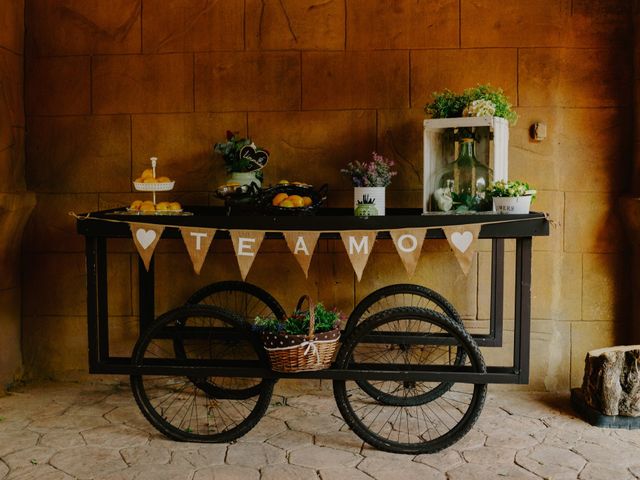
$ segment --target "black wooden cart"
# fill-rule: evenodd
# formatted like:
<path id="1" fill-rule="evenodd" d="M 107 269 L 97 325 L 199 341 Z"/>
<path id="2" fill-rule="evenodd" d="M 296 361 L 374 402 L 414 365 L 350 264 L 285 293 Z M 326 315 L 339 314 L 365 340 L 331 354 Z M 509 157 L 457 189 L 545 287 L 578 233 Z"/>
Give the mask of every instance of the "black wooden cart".
<path id="1" fill-rule="evenodd" d="M 420 215 L 419 210 L 389 209 L 384 217 L 354 217 L 350 209 L 321 209 L 316 216 L 227 216 L 221 207 L 186 207 L 195 215 L 169 217 L 149 216 L 133 217 L 112 211 L 95 212 L 77 222 L 78 232 L 86 236 L 89 361 L 90 373 L 130 375 L 133 394 L 145 417 L 159 430 L 171 438 L 184 441 L 228 442 L 248 432 L 266 412 L 275 382 L 280 378 L 332 379 L 336 402 L 346 422 L 363 440 L 380 449 L 402 453 L 434 452 L 453 444 L 469 430 L 481 412 L 488 383 L 528 383 L 529 373 L 531 259 L 533 236 L 549 235 L 549 225 L 544 213 L 502 216 L 489 213 L 465 215 L 442 214 Z M 390 285 L 370 294 L 356 306 L 343 329 L 341 346 L 331 369 L 300 373 L 274 373 L 250 323 L 256 315 L 283 315 L 282 307 L 266 291 L 244 282 L 222 282 L 209 285 L 194 293 L 184 306 L 156 317 L 154 310 L 154 263 L 147 272 L 141 263 L 139 270 L 139 309 L 140 335 L 131 357 L 117 357 L 110 354 L 109 333 L 107 254 L 109 239 L 132 237 L 128 224 L 103 220 L 137 221 L 175 226 L 194 226 L 219 229 L 215 238 L 229 237 L 226 230 L 249 229 L 268 231 L 266 238 L 281 238 L 279 231 L 323 230 L 322 238 L 337 238 L 342 230 L 379 230 L 483 223 L 479 238 L 491 239 L 491 308 L 488 334 L 469 335 L 455 309 L 444 297 L 424 286 L 408 284 Z M 503 338 L 504 240 L 516 239 L 514 337 L 512 366 L 486 366 L 478 347 L 501 347 Z M 441 228 L 427 229 L 427 239 L 445 238 Z M 162 238 L 180 238 L 179 230 L 166 227 Z M 388 232 L 380 232 L 377 238 L 389 238 Z"/>

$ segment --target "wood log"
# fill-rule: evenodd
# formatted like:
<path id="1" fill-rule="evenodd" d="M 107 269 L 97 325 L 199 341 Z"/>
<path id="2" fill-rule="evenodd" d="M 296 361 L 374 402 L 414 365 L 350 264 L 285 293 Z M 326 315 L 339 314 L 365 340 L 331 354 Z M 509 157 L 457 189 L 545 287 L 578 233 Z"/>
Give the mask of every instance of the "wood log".
<path id="1" fill-rule="evenodd" d="M 619 346 L 594 350 L 587 353 L 585 361 L 585 369 L 582 388 L 585 400 L 588 405 L 606 415 L 614 416 L 616 415 L 636 417 L 640 416 L 640 344 L 630 346 Z"/>

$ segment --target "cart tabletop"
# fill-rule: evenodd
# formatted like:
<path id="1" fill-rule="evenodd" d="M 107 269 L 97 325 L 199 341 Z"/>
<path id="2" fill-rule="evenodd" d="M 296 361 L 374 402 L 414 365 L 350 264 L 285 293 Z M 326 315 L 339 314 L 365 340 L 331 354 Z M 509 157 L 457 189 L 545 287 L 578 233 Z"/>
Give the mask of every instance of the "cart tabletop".
<path id="1" fill-rule="evenodd" d="M 384 231 L 406 228 L 428 228 L 427 238 L 444 238 L 444 234 L 439 227 L 483 223 L 479 238 L 513 238 L 549 235 L 549 221 L 545 213 L 537 212 L 519 215 L 507 215 L 484 212 L 459 214 L 445 213 L 435 213 L 423 214 L 420 209 L 387 209 L 385 216 L 358 217 L 353 215 L 353 208 L 322 208 L 314 215 L 271 216 L 267 215 L 226 215 L 225 207 L 205 206 L 185 206 L 183 210 L 193 215 L 131 215 L 120 209 L 103 210 L 80 215 L 77 221 L 77 232 L 86 236 L 113 237 L 131 237 L 129 225 L 131 222 L 179 227 L 192 227 L 213 228 L 221 230 L 260 230 L 273 233 L 266 236 L 280 236 L 274 232 L 291 231 L 321 231 L 324 238 L 334 238 L 339 231 L 358 230 L 377 230 L 382 238 L 389 235 Z M 179 232 L 168 228 L 162 236 L 168 238 L 179 237 Z"/>

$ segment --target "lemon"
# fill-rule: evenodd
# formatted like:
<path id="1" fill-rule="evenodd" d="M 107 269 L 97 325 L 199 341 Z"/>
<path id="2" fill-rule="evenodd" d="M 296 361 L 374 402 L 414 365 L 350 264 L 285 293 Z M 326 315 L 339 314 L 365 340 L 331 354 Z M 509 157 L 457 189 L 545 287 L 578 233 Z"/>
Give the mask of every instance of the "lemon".
<path id="1" fill-rule="evenodd" d="M 281 207 L 290 208 L 294 207 L 294 204 L 288 199 L 287 199 L 283 201 L 277 206 Z"/>
<path id="2" fill-rule="evenodd" d="M 288 185 L 290 182 L 287 180 L 283 180 L 285 179 L 278 181 L 278 184 L 283 185 Z"/>
<path id="3" fill-rule="evenodd" d="M 292 195 L 287 198 L 291 202 L 294 207 L 302 207 L 304 204 L 303 198 L 301 196 L 297 195 Z"/>

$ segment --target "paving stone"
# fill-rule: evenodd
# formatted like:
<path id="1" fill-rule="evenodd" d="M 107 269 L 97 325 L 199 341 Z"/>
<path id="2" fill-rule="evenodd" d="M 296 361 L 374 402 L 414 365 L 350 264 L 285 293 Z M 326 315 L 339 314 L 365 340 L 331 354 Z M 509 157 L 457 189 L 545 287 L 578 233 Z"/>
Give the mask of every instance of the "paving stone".
<path id="1" fill-rule="evenodd" d="M 274 407 L 271 407 L 266 416 L 271 418 L 278 419 L 284 421 L 292 419 L 306 416 L 308 414 L 304 410 L 297 408 L 285 406 L 278 406 Z"/>
<path id="2" fill-rule="evenodd" d="M 137 406 L 129 404 L 128 406 L 119 407 L 105 415 L 105 419 L 114 424 L 125 424 L 132 427 L 139 428 L 146 432 L 155 432 L 155 430 L 144 417 Z"/>
<path id="3" fill-rule="evenodd" d="M 0 418 L 4 418 L 0 423 L 0 433 L 4 433 L 15 432 L 23 430 L 28 426 L 31 420 L 27 419 L 8 419 L 2 416 L 2 412 L 0 410 Z"/>
<path id="4" fill-rule="evenodd" d="M 520 467 L 513 465 L 497 465 L 493 466 L 470 464 L 465 464 L 447 472 L 447 480 L 484 480 L 492 478 L 498 478 L 501 480 L 540 480 L 537 476 Z M 575 471 L 574 476 L 575 479 Z"/>
<path id="5" fill-rule="evenodd" d="M 495 447 L 508 446 L 515 449 L 520 449 L 532 447 L 540 443 L 532 434 L 526 431 L 515 431 L 511 429 L 506 428 L 502 429 L 498 429 L 487 435 L 487 439 L 485 443 L 486 447 Z"/>
<path id="6" fill-rule="evenodd" d="M 118 407 L 112 405 L 103 403 L 101 403 L 90 405 L 74 405 L 65 411 L 64 415 L 97 416 L 101 417 Z"/>
<path id="7" fill-rule="evenodd" d="M 260 477 L 259 470 L 246 467 L 228 465 L 210 467 L 196 471 L 193 480 L 258 480 Z"/>
<path id="8" fill-rule="evenodd" d="M 629 471 L 637 478 L 640 478 L 640 464 L 638 464 L 631 467 L 629 467 Z"/>
<path id="9" fill-rule="evenodd" d="M 632 480 L 635 478 L 630 472 L 630 471 L 622 466 L 616 466 L 607 464 L 603 464 L 591 462 L 586 465 L 580 473 L 578 478 L 582 480 L 600 480 L 605 479 L 628 480 Z"/>
<path id="10" fill-rule="evenodd" d="M 261 477 L 260 475 L 261 480 L 317 480 L 318 476 L 314 470 L 295 465 L 288 465 L 284 464 L 282 465 L 270 465 L 260 469 Z M 322 480 L 326 480 L 326 477 L 322 476 Z"/>
<path id="11" fill-rule="evenodd" d="M 461 439 L 456 443 L 454 448 L 459 451 L 481 447 L 485 444 L 487 438 L 485 434 L 476 429 L 472 429 Z"/>
<path id="12" fill-rule="evenodd" d="M 582 457 L 566 449 L 544 445 L 540 445 L 531 449 L 521 451 L 516 454 L 516 463 L 527 470 L 545 478 L 554 477 L 561 477 L 574 478 L 577 474 L 584 466 L 586 462 Z"/>
<path id="13" fill-rule="evenodd" d="M 608 464 L 612 459 L 616 458 L 616 464 L 620 466 L 630 466 L 637 462 L 637 459 L 640 455 L 640 448 L 634 445 L 629 445 L 614 439 L 610 441 L 602 439 L 597 443 L 578 442 L 571 450 L 590 462 L 604 464 Z"/>
<path id="14" fill-rule="evenodd" d="M 280 420 L 267 417 L 262 417 L 256 426 L 238 440 L 238 442 L 262 442 L 278 434 L 287 430 L 287 426 L 286 423 Z"/>
<path id="15" fill-rule="evenodd" d="M 47 463 L 54 453 L 57 451 L 53 448 L 37 446 L 17 451 L 11 454 L 2 456 L 3 462 L 10 467 L 11 470 L 29 467 L 33 465 L 42 465 Z"/>
<path id="16" fill-rule="evenodd" d="M 332 448 L 319 446 L 309 446 L 292 452 L 289 456 L 289 462 L 292 464 L 318 469 L 331 465 L 340 465 L 349 467 L 353 467 L 359 463 L 363 458 L 359 455 Z"/>
<path id="17" fill-rule="evenodd" d="M 321 415 L 311 415 L 301 418 L 296 418 L 289 420 L 286 422 L 290 429 L 309 433 L 313 434 L 334 432 L 339 431 L 344 424 L 344 420 L 325 414 Z"/>
<path id="18" fill-rule="evenodd" d="M 225 457 L 227 453 L 227 444 L 216 444 L 214 445 L 208 445 L 197 449 L 189 450 L 182 450 L 175 452 L 171 455 L 171 463 L 178 465 L 191 465 L 197 469 L 212 465 L 221 465 L 225 463 Z"/>
<path id="19" fill-rule="evenodd" d="M 88 430 L 82 432 L 83 437 L 89 446 L 99 446 L 111 448 L 119 448 L 137 446 L 146 444 L 149 438 L 147 434 L 138 430 L 122 425 L 111 425 L 109 426 L 101 427 Z"/>
<path id="20" fill-rule="evenodd" d="M 338 410 L 333 396 L 321 395 L 316 396 L 312 395 L 300 395 L 298 396 L 287 399 L 287 405 L 312 414 L 330 414 Z"/>
<path id="21" fill-rule="evenodd" d="M 315 439 L 314 444 L 320 446 L 325 446 L 355 453 L 360 453 L 363 446 L 363 441 L 351 431 L 345 431 L 343 432 L 334 432 L 318 434 L 314 436 Z"/>
<path id="22" fill-rule="evenodd" d="M 296 449 L 311 445 L 314 443 L 314 439 L 312 435 L 308 433 L 290 430 L 286 430 L 266 440 L 267 443 L 287 451 L 292 451 Z"/>
<path id="23" fill-rule="evenodd" d="M 491 465 L 503 463 L 513 463 L 516 451 L 515 449 L 504 447 L 494 447 L 485 446 L 485 447 L 476 449 L 466 450 L 462 452 L 464 459 L 469 463 L 484 465 Z"/>
<path id="24" fill-rule="evenodd" d="M 95 476 L 102 476 L 127 467 L 117 450 L 98 447 L 76 447 L 60 451 L 50 459 L 50 464 L 61 471 L 80 478 L 92 478 Z"/>
<path id="25" fill-rule="evenodd" d="M 422 463 L 437 469 L 442 472 L 446 472 L 459 465 L 465 463 L 460 453 L 452 449 L 447 449 L 447 450 L 431 454 L 427 454 L 419 455 L 414 458 L 414 462 Z"/>
<path id="26" fill-rule="evenodd" d="M 6 477 L 2 480 L 73 480 L 73 477 L 49 465 L 38 465 L 22 468 L 13 471 Z"/>
<path id="27" fill-rule="evenodd" d="M 100 480 L 190 480 L 193 475 L 193 467 L 188 467 L 176 465 L 137 465 L 139 466 L 130 467 L 124 470 L 118 471 L 101 478 Z"/>
<path id="28" fill-rule="evenodd" d="M 24 431 L 18 435 L 14 432 L 4 432 L 0 433 L 0 458 L 10 453 L 28 448 L 36 447 L 39 437 L 37 433 L 28 431 Z"/>
<path id="29" fill-rule="evenodd" d="M 362 461 L 357 468 L 378 480 L 397 480 L 401 471 L 403 480 L 440 479 L 444 480 L 445 476 L 436 469 L 424 464 L 412 462 L 410 456 L 397 455 L 392 459 L 388 459 L 369 457 Z"/>
<path id="30" fill-rule="evenodd" d="M 129 465 L 165 464 L 167 464 L 171 459 L 171 452 L 167 449 L 162 447 L 146 445 L 126 448 L 119 451 L 124 460 Z"/>
<path id="31" fill-rule="evenodd" d="M 333 467 L 331 468 L 324 468 L 319 470 L 319 473 L 322 480 L 370 480 L 372 477 L 355 468 L 343 467 Z"/>
<path id="32" fill-rule="evenodd" d="M 240 465 L 258 468 L 266 465 L 282 463 L 286 463 L 285 451 L 271 445 L 260 443 L 237 443 L 229 446 L 226 459 L 226 463 L 234 465 Z"/>
<path id="33" fill-rule="evenodd" d="M 1 459 L 0 462 L 0 478 L 4 478 L 5 476 L 9 472 L 9 468 Z"/>

